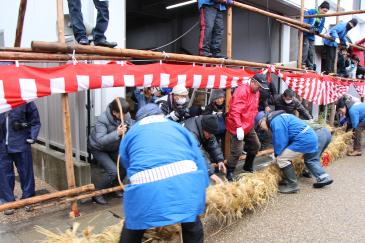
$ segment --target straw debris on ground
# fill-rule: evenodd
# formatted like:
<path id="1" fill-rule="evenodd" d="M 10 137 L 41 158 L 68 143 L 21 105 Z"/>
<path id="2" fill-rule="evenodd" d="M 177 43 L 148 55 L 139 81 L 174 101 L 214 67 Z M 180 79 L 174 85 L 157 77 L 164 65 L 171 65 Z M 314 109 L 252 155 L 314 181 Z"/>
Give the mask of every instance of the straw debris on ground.
<path id="1" fill-rule="evenodd" d="M 236 181 L 229 183 L 227 182 L 220 184 L 210 186 L 207 190 L 206 199 L 206 212 L 203 217 L 216 220 L 220 225 L 228 224 L 243 217 L 248 212 L 252 212 L 265 206 L 277 193 L 279 181 L 282 179 L 282 173 L 276 164 L 273 163 L 264 169 L 251 174 L 242 174 L 238 176 Z M 70 243 L 113 242 L 118 242 L 123 222 L 122 220 L 119 224 L 108 227 L 100 234 L 92 234 L 92 228 L 88 228 L 81 233 L 77 232 L 79 225 L 74 225 L 73 229 L 60 234 L 54 233 L 39 226 L 36 230 L 44 235 L 48 238 L 43 242 L 52 243 Z M 352 140 L 352 132 L 346 133 L 338 130 L 335 134 L 331 143 L 325 151 L 332 162 L 344 156 L 348 150 Z M 180 238 L 179 234 L 180 226 L 174 225 L 169 227 L 158 228 L 150 230 L 145 233 L 145 242 L 178 242 Z M 293 161 L 294 166 L 298 175 L 302 173 L 304 166 L 303 158 L 299 158 Z"/>

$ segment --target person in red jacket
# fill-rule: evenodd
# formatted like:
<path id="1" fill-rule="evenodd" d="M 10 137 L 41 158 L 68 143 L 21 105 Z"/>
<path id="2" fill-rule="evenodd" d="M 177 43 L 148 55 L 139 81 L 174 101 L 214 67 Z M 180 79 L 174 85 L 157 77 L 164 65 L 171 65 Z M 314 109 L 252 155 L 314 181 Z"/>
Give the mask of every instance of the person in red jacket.
<path id="1" fill-rule="evenodd" d="M 351 54 L 354 55 L 358 56 L 360 60 L 359 64 L 362 66 L 365 66 L 364 53 L 364 51 L 356 48 L 351 48 Z M 363 38 L 363 39 L 355 43 L 355 44 L 360 46 L 365 47 L 365 38 Z"/>
<path id="2" fill-rule="evenodd" d="M 226 128 L 230 135 L 230 143 L 231 153 L 228 159 L 228 165 L 226 177 L 227 177 L 228 181 L 233 181 L 233 173 L 244 148 L 247 153 L 243 170 L 247 172 L 253 172 L 253 163 L 257 153 L 261 146 L 254 128 L 254 123 L 255 117 L 258 112 L 259 95 L 259 88 L 268 89 L 268 85 L 266 80 L 266 76 L 262 74 L 257 74 L 253 76 L 249 85 L 244 84 L 236 88 L 230 102 L 230 109 L 227 116 L 226 123 Z"/>

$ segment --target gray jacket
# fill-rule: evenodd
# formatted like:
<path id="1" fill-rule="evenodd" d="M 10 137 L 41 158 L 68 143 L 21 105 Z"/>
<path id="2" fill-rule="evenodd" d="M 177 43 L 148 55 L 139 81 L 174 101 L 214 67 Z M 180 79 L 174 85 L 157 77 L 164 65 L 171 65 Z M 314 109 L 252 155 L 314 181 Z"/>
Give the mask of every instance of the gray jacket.
<path id="1" fill-rule="evenodd" d="M 117 132 L 117 128 L 120 124 L 120 120 L 115 119 L 111 113 L 109 105 L 106 110 L 99 116 L 94 126 L 91 131 L 88 142 L 89 149 L 110 152 L 115 152 L 119 150 L 119 146 L 121 138 Z M 124 116 L 124 122 L 129 128 L 135 122 L 131 118 L 130 113 L 126 113 Z"/>

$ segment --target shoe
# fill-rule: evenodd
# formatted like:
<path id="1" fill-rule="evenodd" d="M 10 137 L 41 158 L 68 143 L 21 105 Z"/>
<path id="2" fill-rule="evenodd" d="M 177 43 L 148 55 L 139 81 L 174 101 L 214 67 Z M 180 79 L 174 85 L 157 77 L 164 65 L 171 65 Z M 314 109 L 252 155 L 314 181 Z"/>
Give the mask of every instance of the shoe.
<path id="1" fill-rule="evenodd" d="M 77 42 L 81 45 L 89 45 L 90 43 L 88 38 L 86 37 L 84 37 L 82 38 Z"/>
<path id="2" fill-rule="evenodd" d="M 316 188 L 321 188 L 325 186 L 329 185 L 333 183 L 333 180 L 329 177 L 325 177 L 325 178 L 313 184 L 313 187 Z"/>
<path id="3" fill-rule="evenodd" d="M 114 197 L 119 198 L 123 198 L 123 192 L 121 191 L 117 191 L 114 193 Z"/>
<path id="4" fill-rule="evenodd" d="M 279 191 L 280 193 L 289 194 L 298 192 L 299 190 L 296 174 L 294 168 L 292 164 L 289 165 L 281 169 L 283 173 L 285 178 L 288 182 L 288 184 L 286 185 L 280 185 L 279 187 Z"/>
<path id="5" fill-rule="evenodd" d="M 4 211 L 4 215 L 8 215 L 6 216 L 13 215 L 15 213 L 15 209 L 8 209 Z"/>
<path id="6" fill-rule="evenodd" d="M 219 58 L 228 59 L 228 57 L 224 55 L 220 54 L 213 54 L 214 59 L 215 58 Z"/>
<path id="7" fill-rule="evenodd" d="M 202 53 L 204 54 L 200 54 L 200 56 L 209 57 L 213 57 L 213 54 L 211 53 Z"/>
<path id="8" fill-rule="evenodd" d="M 107 203 L 107 202 L 103 196 L 96 196 L 92 198 L 93 201 L 98 204 L 102 205 L 106 205 Z"/>
<path id="9" fill-rule="evenodd" d="M 362 156 L 362 152 L 360 151 L 355 150 L 346 154 L 349 156 Z"/>
<path id="10" fill-rule="evenodd" d="M 312 177 L 310 172 L 306 169 L 304 169 L 302 173 L 302 176 L 306 178 L 311 178 Z"/>
<path id="11" fill-rule="evenodd" d="M 24 207 L 25 211 L 27 212 L 31 212 L 33 209 L 33 207 L 29 205 L 28 205 Z"/>
<path id="12" fill-rule="evenodd" d="M 101 40 L 99 41 L 94 41 L 94 45 L 97 46 L 107 47 L 112 48 L 116 47 L 118 44 L 115 42 L 109 42 L 105 40 Z"/>

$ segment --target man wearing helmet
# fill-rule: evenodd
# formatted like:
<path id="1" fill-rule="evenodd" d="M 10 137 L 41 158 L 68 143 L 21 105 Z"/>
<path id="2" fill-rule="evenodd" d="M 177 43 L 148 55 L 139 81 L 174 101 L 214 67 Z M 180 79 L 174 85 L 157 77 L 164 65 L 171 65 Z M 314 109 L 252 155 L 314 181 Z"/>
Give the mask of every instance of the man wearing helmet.
<path id="1" fill-rule="evenodd" d="M 156 100 L 156 102 L 159 106 L 159 107 L 168 119 L 178 122 L 181 122 L 190 117 L 191 117 L 188 107 L 189 98 L 188 95 L 188 90 L 183 85 L 179 84 L 173 88 L 171 93 L 160 98 L 160 99 Z"/>

